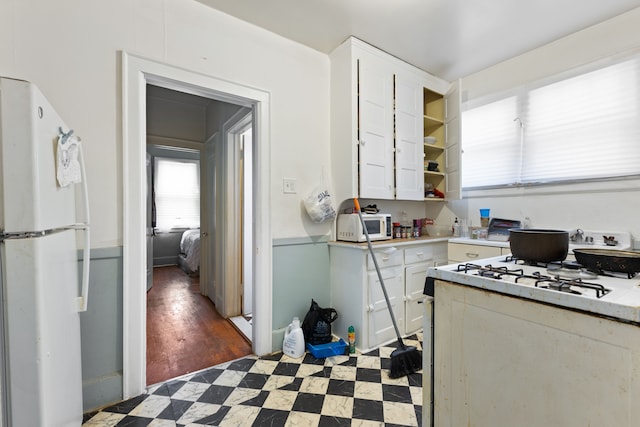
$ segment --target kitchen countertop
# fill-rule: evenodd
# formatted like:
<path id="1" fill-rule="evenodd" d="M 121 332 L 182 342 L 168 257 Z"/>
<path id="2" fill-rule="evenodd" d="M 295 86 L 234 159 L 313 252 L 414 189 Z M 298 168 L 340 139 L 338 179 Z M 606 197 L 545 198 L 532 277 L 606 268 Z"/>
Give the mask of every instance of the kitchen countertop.
<path id="1" fill-rule="evenodd" d="M 411 246 L 428 243 L 448 242 L 451 238 L 447 237 L 438 237 L 422 236 L 417 238 L 395 239 L 376 241 L 372 241 L 372 246 L 376 248 L 384 248 L 398 246 Z M 330 241 L 327 243 L 331 246 L 343 246 L 362 249 L 363 250 L 367 250 L 368 246 L 366 242 L 357 243 L 359 242 L 335 241 Z"/>
<path id="2" fill-rule="evenodd" d="M 509 248 L 509 241 L 499 241 L 483 239 L 475 239 L 460 237 L 462 238 L 449 238 L 449 243 L 467 244 L 474 245 L 489 246 L 505 248 Z"/>
<path id="3" fill-rule="evenodd" d="M 473 245 L 486 246 L 505 248 L 510 248 L 509 241 L 500 241 L 484 239 L 472 239 L 467 237 L 453 238 L 449 236 L 440 237 L 422 236 L 418 238 L 394 239 L 372 242 L 373 247 L 407 246 L 428 243 L 444 242 Z M 367 243 L 365 242 L 329 241 L 328 245 L 345 246 L 357 248 L 367 249 Z M 630 237 L 623 241 L 621 245 L 616 247 L 606 247 L 606 249 L 631 250 Z M 581 245 L 570 243 L 569 246 L 570 251 L 579 248 L 597 248 L 603 246 L 585 245 Z"/>

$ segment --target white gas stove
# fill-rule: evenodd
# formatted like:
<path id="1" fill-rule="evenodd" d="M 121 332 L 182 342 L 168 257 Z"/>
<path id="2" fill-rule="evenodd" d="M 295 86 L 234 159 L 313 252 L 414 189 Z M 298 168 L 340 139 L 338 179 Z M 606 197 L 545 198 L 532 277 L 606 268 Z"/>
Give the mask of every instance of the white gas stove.
<path id="1" fill-rule="evenodd" d="M 581 241 L 571 241 L 568 262 L 531 265 L 507 255 L 429 268 L 425 285 L 425 342 L 431 351 L 423 349 L 423 425 L 521 425 L 523 419 L 531 425 L 561 425 L 574 427 L 586 425 L 636 425 L 640 410 L 635 403 L 640 394 L 640 340 L 640 274 L 632 275 L 604 272 L 594 273 L 577 265 L 572 256 L 572 249 L 585 248 L 630 250 L 632 241 L 627 233 L 583 233 Z M 593 406 L 593 401 L 603 398 L 602 402 Z"/>
<path id="2" fill-rule="evenodd" d="M 569 264 L 569 268 L 555 264 L 531 266 L 505 255 L 478 261 L 472 264 L 455 264 L 428 269 L 428 276 L 434 278 L 549 304 L 575 309 L 640 324 L 640 275 L 630 278 L 625 274 L 598 275 L 582 269 L 576 270 L 574 265 Z"/>

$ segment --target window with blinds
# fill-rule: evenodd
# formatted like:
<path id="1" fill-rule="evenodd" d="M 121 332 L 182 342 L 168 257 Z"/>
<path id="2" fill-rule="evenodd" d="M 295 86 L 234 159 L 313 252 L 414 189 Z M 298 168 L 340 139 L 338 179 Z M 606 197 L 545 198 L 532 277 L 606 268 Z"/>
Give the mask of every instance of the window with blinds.
<path id="1" fill-rule="evenodd" d="M 174 228 L 196 228 L 200 226 L 200 181 L 199 160 L 175 159 L 155 157 L 155 195 L 156 217 L 156 227 L 161 230 L 168 230 Z"/>
<path id="2" fill-rule="evenodd" d="M 603 179 L 640 175 L 640 55 L 618 63 L 543 85 L 525 88 L 507 97 L 464 111 L 462 117 L 462 143 L 463 155 L 462 186 L 467 189 L 541 184 L 559 182 Z"/>

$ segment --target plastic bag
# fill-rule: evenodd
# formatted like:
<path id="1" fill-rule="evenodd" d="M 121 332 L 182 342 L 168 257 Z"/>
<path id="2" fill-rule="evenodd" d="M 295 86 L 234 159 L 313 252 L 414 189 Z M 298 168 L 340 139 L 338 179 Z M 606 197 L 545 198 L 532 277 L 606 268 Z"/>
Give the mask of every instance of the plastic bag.
<path id="1" fill-rule="evenodd" d="M 305 197 L 303 201 L 308 214 L 314 222 L 319 223 L 336 218 L 336 212 L 328 186 L 323 182 L 318 185 Z"/>
<path id="2" fill-rule="evenodd" d="M 329 343 L 332 341 L 332 330 L 331 323 L 337 319 L 338 315 L 335 309 L 331 308 L 322 308 L 312 299 L 310 308 L 303 321 L 302 328 L 305 340 L 305 342 L 314 345 Z"/>

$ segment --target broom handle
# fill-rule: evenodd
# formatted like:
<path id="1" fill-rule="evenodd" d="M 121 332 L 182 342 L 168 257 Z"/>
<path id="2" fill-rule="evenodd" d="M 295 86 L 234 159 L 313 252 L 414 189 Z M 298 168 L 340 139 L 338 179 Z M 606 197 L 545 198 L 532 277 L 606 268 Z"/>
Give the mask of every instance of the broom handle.
<path id="1" fill-rule="evenodd" d="M 361 212 L 360 206 L 357 198 L 354 198 L 355 207 L 359 217 L 362 224 L 368 247 L 372 257 L 377 274 L 386 302 L 399 344 L 403 345 L 401 337 L 395 318 L 385 285 L 377 262 L 365 222 Z"/>

